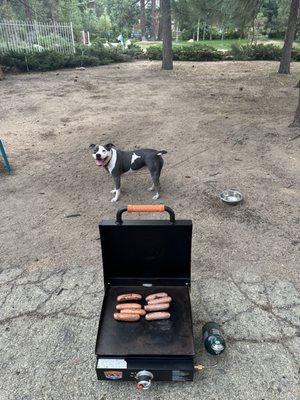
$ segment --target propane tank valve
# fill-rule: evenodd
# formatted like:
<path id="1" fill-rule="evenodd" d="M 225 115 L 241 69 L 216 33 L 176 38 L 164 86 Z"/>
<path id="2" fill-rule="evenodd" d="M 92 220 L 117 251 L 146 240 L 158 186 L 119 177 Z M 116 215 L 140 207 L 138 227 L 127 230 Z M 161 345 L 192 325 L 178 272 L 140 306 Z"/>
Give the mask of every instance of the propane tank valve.
<path id="1" fill-rule="evenodd" d="M 137 386 L 137 389 L 142 390 L 148 390 L 151 385 L 151 380 L 153 379 L 153 375 L 151 372 L 144 370 L 137 372 L 135 379 L 136 378 L 138 381 L 136 388 Z"/>

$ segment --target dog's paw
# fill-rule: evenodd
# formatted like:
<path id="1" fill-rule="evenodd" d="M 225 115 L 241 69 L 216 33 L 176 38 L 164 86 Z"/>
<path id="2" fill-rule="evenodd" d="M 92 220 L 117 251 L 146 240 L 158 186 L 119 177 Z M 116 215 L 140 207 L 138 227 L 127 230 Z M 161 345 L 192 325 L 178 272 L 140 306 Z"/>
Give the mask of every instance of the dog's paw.
<path id="1" fill-rule="evenodd" d="M 116 189 L 114 189 L 109 192 L 113 194 L 116 193 Z"/>
<path id="2" fill-rule="evenodd" d="M 111 202 L 117 202 L 118 200 L 119 199 L 115 197 L 111 199 Z"/>
<path id="3" fill-rule="evenodd" d="M 154 186 L 152 186 L 147 189 L 147 190 L 151 192 L 152 191 L 154 190 Z"/>
<path id="4" fill-rule="evenodd" d="M 157 194 L 153 196 L 153 200 L 155 200 L 159 199 L 160 195 L 159 197 L 159 193 L 157 193 Z"/>

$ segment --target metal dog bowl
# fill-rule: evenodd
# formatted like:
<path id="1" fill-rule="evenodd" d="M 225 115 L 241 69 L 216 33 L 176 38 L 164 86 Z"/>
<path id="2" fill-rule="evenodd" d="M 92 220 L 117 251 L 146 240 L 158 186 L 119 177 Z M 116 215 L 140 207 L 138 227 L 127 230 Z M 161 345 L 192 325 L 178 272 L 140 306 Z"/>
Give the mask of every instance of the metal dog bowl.
<path id="1" fill-rule="evenodd" d="M 239 203 L 243 200 L 243 196 L 242 193 L 235 189 L 225 189 L 220 195 L 221 200 L 226 204 L 235 205 Z"/>

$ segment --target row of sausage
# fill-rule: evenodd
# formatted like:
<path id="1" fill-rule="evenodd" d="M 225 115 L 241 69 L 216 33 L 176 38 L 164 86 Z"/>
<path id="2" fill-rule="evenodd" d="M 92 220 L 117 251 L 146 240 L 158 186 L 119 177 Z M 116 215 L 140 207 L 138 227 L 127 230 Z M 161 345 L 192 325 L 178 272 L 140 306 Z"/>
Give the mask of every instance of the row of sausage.
<path id="1" fill-rule="evenodd" d="M 139 303 L 136 302 L 142 300 L 142 295 L 134 293 L 124 294 L 118 296 L 117 299 L 118 304 L 115 306 L 118 312 L 114 313 L 114 319 L 119 321 L 134 322 L 140 320 L 141 317 L 145 316 L 145 319 L 149 321 L 166 319 L 170 319 L 170 313 L 165 310 L 169 309 L 172 298 L 168 294 L 164 292 L 156 293 L 147 296 L 145 299 L 147 303 L 144 307 Z"/>

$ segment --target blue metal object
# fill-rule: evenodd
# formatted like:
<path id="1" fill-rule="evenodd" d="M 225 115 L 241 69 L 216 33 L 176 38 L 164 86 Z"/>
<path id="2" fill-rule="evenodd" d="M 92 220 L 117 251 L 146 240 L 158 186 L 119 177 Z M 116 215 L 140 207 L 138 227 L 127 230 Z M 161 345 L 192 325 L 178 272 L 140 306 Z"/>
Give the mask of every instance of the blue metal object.
<path id="1" fill-rule="evenodd" d="M 3 145 L 2 141 L 0 139 L 0 155 L 2 155 L 4 162 L 4 166 L 8 173 L 11 174 L 12 170 L 8 160 L 8 158 Z"/>

